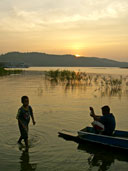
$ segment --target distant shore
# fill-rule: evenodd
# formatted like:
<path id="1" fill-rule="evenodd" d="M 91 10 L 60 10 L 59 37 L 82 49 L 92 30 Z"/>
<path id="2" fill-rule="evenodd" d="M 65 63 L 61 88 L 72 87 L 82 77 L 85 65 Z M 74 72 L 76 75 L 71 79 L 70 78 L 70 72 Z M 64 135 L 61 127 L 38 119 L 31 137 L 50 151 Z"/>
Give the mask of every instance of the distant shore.
<path id="1" fill-rule="evenodd" d="M 128 69 L 128 67 L 119 67 L 123 69 Z"/>
<path id="2" fill-rule="evenodd" d="M 0 76 L 2 76 L 14 74 L 18 74 L 22 72 L 22 70 L 17 70 L 11 69 L 13 70 L 7 70 L 4 68 L 0 67 Z"/>

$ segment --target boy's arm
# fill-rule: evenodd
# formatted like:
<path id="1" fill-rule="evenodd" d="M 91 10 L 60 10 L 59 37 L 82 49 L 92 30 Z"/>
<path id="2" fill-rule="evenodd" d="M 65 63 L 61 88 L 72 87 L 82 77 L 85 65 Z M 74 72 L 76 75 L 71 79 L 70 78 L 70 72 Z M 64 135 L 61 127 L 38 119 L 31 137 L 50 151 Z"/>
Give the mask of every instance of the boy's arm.
<path id="1" fill-rule="evenodd" d="M 19 120 L 21 111 L 19 108 L 16 116 L 16 119 Z"/>
<path id="2" fill-rule="evenodd" d="M 34 126 L 36 123 L 34 117 L 33 111 L 31 105 L 30 108 L 31 115 L 32 121 Z"/>
<path id="3" fill-rule="evenodd" d="M 27 128 L 19 118 L 18 120 L 24 129 L 27 131 Z"/>
<path id="4" fill-rule="evenodd" d="M 33 113 L 31 116 L 33 124 L 34 126 L 36 124 Z"/>
<path id="5" fill-rule="evenodd" d="M 25 130 L 27 131 L 27 128 L 26 127 L 20 119 L 20 114 L 21 110 L 19 109 L 17 113 L 16 118 L 20 123 Z"/>

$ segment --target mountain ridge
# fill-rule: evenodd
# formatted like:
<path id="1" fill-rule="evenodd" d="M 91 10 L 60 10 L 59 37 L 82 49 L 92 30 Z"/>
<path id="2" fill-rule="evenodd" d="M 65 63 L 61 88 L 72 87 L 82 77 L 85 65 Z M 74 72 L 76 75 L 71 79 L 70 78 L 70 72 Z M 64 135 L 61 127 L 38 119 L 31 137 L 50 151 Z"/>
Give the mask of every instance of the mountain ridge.
<path id="1" fill-rule="evenodd" d="M 20 63 L 24 63 L 29 66 L 60 66 L 79 67 L 128 67 L 128 62 L 121 62 L 114 60 L 105 58 L 93 57 L 85 57 L 83 56 L 77 57 L 74 55 L 66 54 L 62 55 L 50 54 L 38 52 L 7 52 L 9 53 L 1 54 L 0 57 L 0 62 L 8 63 L 12 63 L 16 64 Z"/>

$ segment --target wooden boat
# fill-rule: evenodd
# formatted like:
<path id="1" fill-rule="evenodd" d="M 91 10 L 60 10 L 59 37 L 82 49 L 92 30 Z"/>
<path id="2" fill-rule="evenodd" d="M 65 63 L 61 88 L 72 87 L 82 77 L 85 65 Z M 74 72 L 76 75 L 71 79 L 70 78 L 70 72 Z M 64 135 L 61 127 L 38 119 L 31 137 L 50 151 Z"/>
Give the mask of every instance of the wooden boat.
<path id="1" fill-rule="evenodd" d="M 94 131 L 93 127 L 87 127 L 77 132 L 75 132 L 64 130 L 60 132 L 57 133 L 59 133 L 59 137 L 61 137 L 67 140 L 75 141 L 75 142 L 84 144 L 85 143 L 90 142 L 88 143 L 92 143 L 96 145 L 103 146 L 108 148 L 115 149 L 119 151 L 121 150 L 126 151 L 128 150 L 128 132 L 126 131 L 124 131 L 116 130 L 112 136 L 109 136 L 100 134 L 96 134 Z"/>
<path id="2" fill-rule="evenodd" d="M 94 143 L 101 145 L 103 145 L 116 148 L 126 150 L 128 150 L 128 133 L 127 131 L 123 131 L 117 130 L 114 132 L 112 136 L 103 135 L 101 134 L 97 134 L 95 133 L 93 128 L 91 127 L 87 127 L 79 131 L 78 132 L 78 136 L 80 140 L 86 141 Z"/>
<path id="3" fill-rule="evenodd" d="M 123 146 L 123 148 L 118 148 L 118 146 L 110 146 L 110 143 L 108 146 L 108 143 L 102 144 L 101 140 L 97 142 L 93 140 L 90 141 L 89 136 L 85 138 L 84 139 L 83 134 L 93 135 L 95 133 L 91 133 L 93 132 L 93 128 L 89 127 L 87 127 L 83 129 L 79 131 L 63 130 L 59 132 L 59 136 L 67 141 L 73 141 L 78 144 L 77 149 L 80 150 L 81 150 L 89 154 L 90 154 L 88 159 L 90 167 L 91 166 L 99 166 L 99 170 L 103 170 L 103 165 L 105 169 L 106 168 L 110 167 L 110 165 L 114 163 L 115 160 L 126 162 L 128 162 L 127 153 L 128 152 L 125 147 L 125 150 Z M 128 133 L 128 132 L 122 131 L 116 131 L 114 135 L 111 137 L 118 137 L 117 134 L 120 135 L 122 135 L 123 139 L 125 136 L 127 141 Z M 97 136 L 99 134 L 97 134 L 93 136 Z M 95 137 L 94 139 L 96 139 Z"/>

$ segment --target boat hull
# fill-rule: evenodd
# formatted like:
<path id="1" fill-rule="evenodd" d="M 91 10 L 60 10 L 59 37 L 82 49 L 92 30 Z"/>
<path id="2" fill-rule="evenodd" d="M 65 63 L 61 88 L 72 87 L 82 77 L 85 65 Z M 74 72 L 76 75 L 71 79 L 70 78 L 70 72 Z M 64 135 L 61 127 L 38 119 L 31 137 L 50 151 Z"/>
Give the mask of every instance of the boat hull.
<path id="1" fill-rule="evenodd" d="M 94 133 L 90 131 L 89 133 L 88 131 L 86 130 L 90 128 L 91 131 L 91 127 L 86 127 L 88 128 L 78 131 L 78 135 L 81 140 L 86 141 L 92 142 L 95 143 L 104 145 L 117 148 L 121 149 L 125 149 L 128 150 L 128 132 L 124 131 L 116 131 L 114 135 L 112 136 L 108 136 Z"/>

